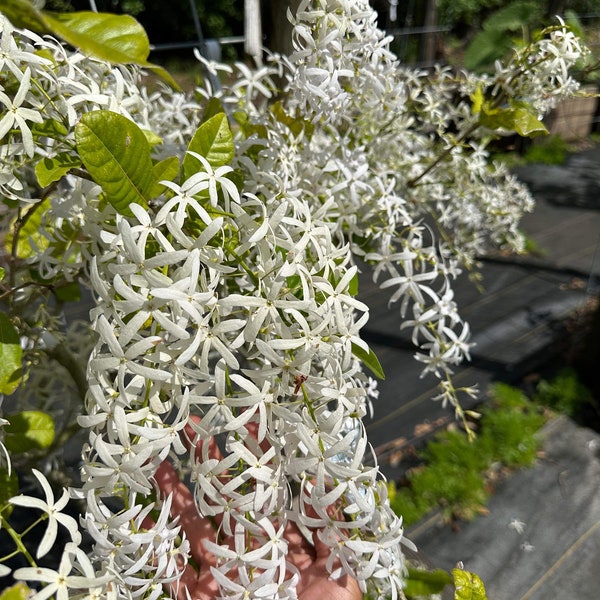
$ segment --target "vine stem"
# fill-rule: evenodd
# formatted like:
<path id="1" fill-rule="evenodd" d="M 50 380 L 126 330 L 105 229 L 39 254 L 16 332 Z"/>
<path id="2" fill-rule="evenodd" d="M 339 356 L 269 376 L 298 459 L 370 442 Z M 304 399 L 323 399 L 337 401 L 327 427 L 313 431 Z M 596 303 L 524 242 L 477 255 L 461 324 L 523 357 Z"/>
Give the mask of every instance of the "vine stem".
<path id="1" fill-rule="evenodd" d="M 457 147 L 477 129 L 479 128 L 479 123 L 475 123 L 460 136 L 455 143 L 448 147 L 431 163 L 418 175 L 408 181 L 406 185 L 410 188 L 414 187 L 418 182 L 430 172 L 439 164 Z"/>
<path id="2" fill-rule="evenodd" d="M 76 386 L 83 404 L 85 400 L 88 388 L 88 384 L 85 371 L 81 367 L 76 358 L 67 348 L 64 344 L 57 344 L 54 348 L 47 350 L 48 356 L 57 362 L 67 370 L 71 376 Z"/>
<path id="3" fill-rule="evenodd" d="M 11 291 L 15 288 L 16 278 L 16 266 L 18 258 L 17 254 L 20 232 L 34 214 L 42 205 L 51 193 L 56 189 L 58 182 L 54 182 L 43 190 L 42 196 L 37 202 L 32 205 L 30 209 L 23 213 L 21 206 L 17 210 L 17 216 L 13 228 L 13 237 L 11 245 L 11 250 L 9 260 L 10 264 L 9 283 L 9 287 Z M 11 297 L 11 306 L 14 300 Z"/>
<path id="4" fill-rule="evenodd" d="M 32 556 L 22 541 L 22 535 L 18 534 L 14 529 L 7 519 L 2 515 L 0 515 L 0 521 L 2 529 L 6 531 L 10 536 L 13 540 L 17 548 L 18 552 L 22 553 L 32 567 L 37 567 L 37 564 Z"/>

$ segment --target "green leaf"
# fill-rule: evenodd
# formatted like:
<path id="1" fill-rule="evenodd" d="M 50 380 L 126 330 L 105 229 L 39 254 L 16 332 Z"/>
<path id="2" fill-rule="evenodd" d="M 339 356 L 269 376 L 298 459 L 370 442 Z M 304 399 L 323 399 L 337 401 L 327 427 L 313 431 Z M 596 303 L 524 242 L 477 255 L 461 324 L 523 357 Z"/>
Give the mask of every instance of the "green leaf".
<path id="1" fill-rule="evenodd" d="M 358 273 L 357 271 L 351 280 L 350 280 L 348 288 L 348 294 L 353 297 L 357 297 L 359 290 L 359 280 Z"/>
<path id="2" fill-rule="evenodd" d="M 147 129 L 142 129 L 143 132 L 151 148 L 152 147 L 159 145 L 163 143 L 163 139 L 158 135 L 152 131 Z"/>
<path id="3" fill-rule="evenodd" d="M 488 600 L 483 582 L 478 575 L 461 569 L 456 568 L 452 570 L 453 578 L 454 576 L 455 593 L 454 600 Z"/>
<path id="4" fill-rule="evenodd" d="M 4 267 L 0 267 L 0 281 L 4 280 L 5 274 L 6 276 L 6 271 Z"/>
<path id="5" fill-rule="evenodd" d="M 252 134 L 256 134 L 258 138 L 266 139 L 268 135 L 267 129 L 264 125 L 260 125 L 252 123 L 248 114 L 244 111 L 235 111 L 232 115 L 235 122 L 239 125 L 241 130 L 248 139 Z M 262 145 L 257 145 L 256 148 L 262 148 Z"/>
<path id="6" fill-rule="evenodd" d="M 10 587 L 5 589 L 0 596 L 0 600 L 27 600 L 30 596 L 32 592 L 25 583 L 20 582 Z"/>
<path id="7" fill-rule="evenodd" d="M 32 30 L 41 34 L 51 33 L 61 38 L 68 43 L 78 48 L 84 53 L 115 64 L 124 63 L 136 64 L 152 70 L 176 90 L 180 89 L 177 83 L 163 67 L 147 62 L 150 46 L 145 30 L 134 18 L 128 15 L 118 15 L 85 11 L 65 13 L 56 13 L 38 10 L 28 0 L 0 0 L 0 11 L 4 13 L 15 26 Z"/>
<path id="8" fill-rule="evenodd" d="M 9 499 L 17 494 L 19 490 L 19 481 L 17 475 L 13 468 L 9 476 L 8 470 L 5 468 L 0 468 L 0 508 L 7 505 Z M 12 511 L 12 505 L 9 505 L 3 512 L 3 516 L 7 517 Z M 0 600 L 2 600 L 2 596 L 0 596 Z"/>
<path id="9" fill-rule="evenodd" d="M 549 133 L 544 124 L 538 119 L 537 115 L 532 107 L 525 103 L 513 103 L 514 109 L 514 130 L 520 135 L 526 137 L 533 137 Z"/>
<path id="10" fill-rule="evenodd" d="M 81 167 L 81 159 L 76 155 L 65 152 L 52 157 L 47 157 L 38 162 L 35 167 L 35 172 L 39 185 L 44 188 L 56 181 L 68 173 L 71 168 Z"/>
<path id="11" fill-rule="evenodd" d="M 31 130 L 34 137 L 39 136 L 46 137 L 54 139 L 63 140 L 68 133 L 68 131 L 64 124 L 55 119 L 48 119 L 40 123 L 36 123 L 32 126 Z"/>
<path id="12" fill-rule="evenodd" d="M 408 568 L 408 575 L 405 581 L 406 585 L 404 589 L 405 595 L 409 598 L 413 597 L 428 596 L 441 593 L 446 586 L 453 584 L 453 578 L 449 573 L 441 569 L 430 571 L 421 569 Z"/>
<path id="13" fill-rule="evenodd" d="M 20 582 L 10 587 L 5 589 L 0 596 L 0 600 L 26 600 L 30 597 L 31 591 L 25 583 Z"/>
<path id="14" fill-rule="evenodd" d="M 234 147 L 233 136 L 226 115 L 219 112 L 200 125 L 189 144 L 188 151 L 193 151 L 206 158 L 210 165 L 214 168 L 229 164 L 234 156 Z M 183 160 L 184 177 L 187 179 L 196 172 L 204 170 L 201 164 L 194 156 L 186 154 Z"/>
<path id="15" fill-rule="evenodd" d="M 352 352 L 356 358 L 358 358 L 378 379 L 385 380 L 385 374 L 379 361 L 373 350 L 369 348 L 369 352 L 367 352 L 361 347 L 353 343 L 352 346 Z"/>
<path id="16" fill-rule="evenodd" d="M 21 377 L 21 369 L 22 351 L 20 341 L 20 337 L 16 329 L 6 314 L 0 311 L 0 394 L 9 395 L 13 393 L 20 383 Z"/>
<path id="17" fill-rule="evenodd" d="M 152 197 L 157 197 L 165 190 L 165 186 L 159 182 L 163 180 L 169 181 L 173 181 L 178 177 L 180 166 L 178 157 L 173 156 L 165 159 L 159 162 L 153 166 L 154 177 L 155 183 L 152 189 L 151 194 Z"/>
<path id="18" fill-rule="evenodd" d="M 150 51 L 149 40 L 143 27 L 131 15 L 116 15 L 108 13 L 99 13 L 88 11 L 59 13 L 42 12 L 47 27 L 64 40 L 84 53 L 114 63 L 129 63 L 142 64 L 146 62 Z"/>
<path id="19" fill-rule="evenodd" d="M 314 126 L 310 122 L 300 117 L 294 117 L 286 113 L 281 102 L 278 101 L 271 106 L 269 110 L 275 117 L 278 121 L 287 126 L 294 135 L 297 136 L 305 130 L 309 137 L 313 134 Z"/>
<path id="20" fill-rule="evenodd" d="M 131 216 L 129 205 L 134 202 L 146 208 L 155 182 L 149 144 L 144 132 L 133 122 L 120 114 L 103 110 L 85 113 L 75 128 L 75 138 L 79 154 L 85 166 L 94 180 L 103 188 L 109 201 L 120 214 Z"/>
<path id="21" fill-rule="evenodd" d="M 515 132 L 524 137 L 535 137 L 535 136 L 548 133 L 548 131 L 541 121 L 538 119 L 533 107 L 523 102 L 511 102 L 509 107 L 497 108 L 487 108 L 485 101 L 480 116 L 480 124 L 490 129 L 498 129 L 500 128 Z"/>
<path id="22" fill-rule="evenodd" d="M 470 70 L 480 70 L 506 55 L 517 46 L 523 43 L 523 39 L 515 38 L 512 34 L 521 34 L 519 38 L 526 38 L 525 30 L 528 24 L 540 19 L 535 13 L 539 11 L 535 3 L 517 0 L 493 13 L 484 23 L 482 30 L 477 33 L 468 47 L 465 54 L 464 63 L 465 67 Z"/>
<path id="23" fill-rule="evenodd" d="M 169 73 L 163 67 L 147 62 L 150 49 L 149 41 L 146 32 L 136 19 L 129 15 L 119 15 L 87 11 L 64 13 L 53 13 L 42 11 L 42 17 L 47 28 L 70 44 L 80 49 L 84 54 L 91 55 L 114 64 L 131 63 L 153 70 L 156 74 L 175 89 L 180 90 L 179 86 Z"/>
<path id="24" fill-rule="evenodd" d="M 220 99 L 216 98 L 211 98 L 206 105 L 204 111 L 202 121 L 205 122 L 214 116 L 218 114 L 225 113 L 223 105 Z"/>
<path id="25" fill-rule="evenodd" d="M 29 0 L 0 0 L 0 10 L 11 22 L 14 26 L 35 31 L 39 33 L 47 33 L 49 32 L 40 11 L 35 8 Z"/>
<path id="26" fill-rule="evenodd" d="M 475 115 L 480 113 L 483 107 L 484 101 L 484 96 L 481 84 L 478 84 L 475 92 L 470 96 L 472 103 L 472 114 Z"/>
<path id="27" fill-rule="evenodd" d="M 476 34 L 471 43 L 466 50 L 464 58 L 464 64 L 467 69 L 477 71 L 503 57 L 513 48 L 514 44 L 512 37 L 502 30 L 482 30 Z"/>
<path id="28" fill-rule="evenodd" d="M 45 213 L 51 206 L 50 200 L 48 199 L 40 203 L 32 206 L 28 211 L 35 211 L 28 218 L 24 226 L 20 229 L 16 249 L 16 255 L 23 260 L 34 256 L 36 247 L 43 251 L 49 247 L 50 243 L 49 239 L 44 234 L 42 230 L 42 220 Z M 10 255 L 14 236 L 12 225 L 4 237 L 4 244 L 7 251 Z"/>
<path id="29" fill-rule="evenodd" d="M 55 434 L 54 422 L 51 416 L 41 411 L 26 411 L 6 417 L 10 424 L 5 425 L 4 430 L 5 436 L 4 443 L 8 450 L 13 453 L 21 453 L 36 449 L 44 449 L 49 447 L 54 440 Z"/>
<path id="30" fill-rule="evenodd" d="M 530 22 L 535 15 L 537 9 L 535 3 L 526 1 L 525 2 L 518 0 L 507 5 L 494 12 L 491 16 L 487 18 L 483 25 L 483 28 L 489 30 L 514 31 L 520 31 L 526 24 Z"/>

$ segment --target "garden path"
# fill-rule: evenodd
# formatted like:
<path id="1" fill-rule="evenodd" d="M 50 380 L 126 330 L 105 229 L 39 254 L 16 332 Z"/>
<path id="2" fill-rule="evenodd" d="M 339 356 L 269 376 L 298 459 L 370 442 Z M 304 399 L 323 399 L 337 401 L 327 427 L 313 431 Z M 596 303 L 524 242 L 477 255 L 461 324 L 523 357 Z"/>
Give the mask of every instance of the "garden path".
<path id="1" fill-rule="evenodd" d="M 472 360 L 455 369 L 455 383 L 461 385 L 478 385 L 483 398 L 490 382 L 500 380 L 513 383 L 546 362 L 561 350 L 559 326 L 564 317 L 582 309 L 600 289 L 600 167 L 593 171 L 596 183 L 585 188 L 589 202 L 576 205 L 554 200 L 548 188 L 536 194 L 537 205 L 534 211 L 523 219 L 522 227 L 544 253 L 540 257 L 492 255 L 482 258 L 483 293 L 464 275 L 454 285 L 456 302 L 463 317 L 470 325 L 474 347 L 471 353 Z M 445 426 L 454 416 L 450 410 L 431 400 L 438 392 L 435 377 L 419 378 L 423 366 L 412 358 L 415 352 L 408 330 L 400 330 L 398 307 L 387 308 L 388 295 L 371 282 L 368 272 L 361 274 L 359 297 L 370 307 L 370 319 L 362 333 L 377 354 L 387 378 L 378 384 L 380 395 L 374 406 L 374 416 L 367 424 L 369 437 L 388 475 L 394 477 L 398 453 L 435 429 Z M 581 182 L 581 173 L 570 169 L 569 164 L 563 168 L 562 184 L 567 187 L 571 176 L 576 184 Z M 588 168 L 600 164 L 600 147 L 585 152 Z"/>
<path id="2" fill-rule="evenodd" d="M 488 507 L 489 513 L 454 531 L 434 515 L 406 532 L 433 566 L 451 570 L 459 560 L 483 578 L 490 600 L 598 600 L 600 585 L 600 435 L 561 417 L 546 427 L 544 455 L 535 467 L 517 473 L 498 488 Z M 544 251 L 544 256 L 528 257 L 491 256 L 483 259 L 483 294 L 465 278 L 459 279 L 455 294 L 464 318 L 470 323 L 474 343 L 471 362 L 456 369 L 455 381 L 461 385 L 479 384 L 483 399 L 489 383 L 496 380 L 518 383 L 524 375 L 542 366 L 561 351 L 561 319 L 583 308 L 600 289 L 600 149 L 596 148 L 570 158 L 564 167 L 521 169 L 519 176 L 529 184 L 538 202 L 535 211 L 523 219 L 522 227 Z M 392 479 L 402 475 L 398 461 L 435 431 L 453 420 L 453 413 L 430 399 L 437 393 L 433 377 L 421 379 L 408 333 L 400 331 L 397 310 L 387 308 L 387 296 L 371 283 L 366 273 L 361 281 L 361 299 L 371 306 L 371 317 L 364 335 L 380 359 L 387 379 L 380 383 L 374 416 L 367 424 L 369 438 L 377 453 L 384 473 Z M 515 522 L 523 522 L 522 534 L 515 529 Z"/>

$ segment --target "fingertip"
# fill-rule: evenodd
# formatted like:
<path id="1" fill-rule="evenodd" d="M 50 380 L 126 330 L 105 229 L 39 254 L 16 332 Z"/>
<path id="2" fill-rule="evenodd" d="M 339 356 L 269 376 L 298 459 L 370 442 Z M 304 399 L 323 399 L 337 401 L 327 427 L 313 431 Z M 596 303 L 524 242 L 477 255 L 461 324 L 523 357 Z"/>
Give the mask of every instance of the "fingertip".
<path id="1" fill-rule="evenodd" d="M 180 482 L 179 478 L 172 464 L 168 460 L 164 460 L 158 467 L 154 475 L 155 481 L 162 495 L 166 496 L 173 492 L 176 489 Z"/>

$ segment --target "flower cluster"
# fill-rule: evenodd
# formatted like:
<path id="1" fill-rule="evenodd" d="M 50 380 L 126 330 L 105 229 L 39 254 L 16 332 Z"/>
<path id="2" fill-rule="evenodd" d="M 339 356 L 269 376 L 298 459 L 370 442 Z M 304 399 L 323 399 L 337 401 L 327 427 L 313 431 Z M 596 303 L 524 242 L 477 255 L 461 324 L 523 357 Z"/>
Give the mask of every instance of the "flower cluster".
<path id="1" fill-rule="evenodd" d="M 172 498 L 152 500 L 158 466 L 169 459 L 191 486 L 199 516 L 213 518 L 233 544 L 206 543 L 216 561 L 214 576 L 221 598 L 297 598 L 298 575 L 282 533 L 290 523 L 319 537 L 330 550 L 327 566 L 333 578 L 348 574 L 373 598 L 399 598 L 404 577 L 402 520 L 392 512 L 361 421 L 377 393 L 363 367 L 373 365 L 373 353 L 359 335 L 368 318 L 368 308 L 357 296 L 358 269 L 368 267 L 399 308 L 399 326 L 411 328 L 419 362 L 442 379 L 442 399 L 459 406 L 449 374 L 469 353 L 469 330 L 453 300 L 452 279 L 491 243 L 519 249 L 518 219 L 533 206 L 529 194 L 501 167 L 490 165 L 485 147 L 488 134 L 472 107 L 475 92 L 498 104 L 513 96 L 543 112 L 554 99 L 575 89 L 567 70 L 582 52 L 576 40 L 560 26 L 519 59 L 490 76 L 476 76 L 440 68 L 429 74 L 399 66 L 367 0 L 303 0 L 294 19 L 295 54 L 288 59 L 275 56 L 257 72 L 204 63 L 211 77 L 193 98 L 175 91 L 146 92 L 136 68 L 118 67 L 66 50 L 54 40 L 16 29 L 0 16 L 0 104 L 2 229 L 7 240 L 8 281 L 2 284 L 18 323 L 32 382 L 48 399 L 43 409 L 80 426 L 88 435 L 81 454 L 81 487 L 74 494 L 86 507 L 80 524 L 94 544 L 88 557 L 72 520 L 61 514 L 67 496 L 56 501 L 47 481 L 36 471 L 48 502 L 17 495 L 11 503 L 41 509 L 50 518 L 39 556 L 53 545 L 58 523 L 72 534 L 57 571 L 36 566 L 15 571 L 16 578 L 47 584 L 35 598 L 162 598 L 186 566 L 190 545 L 170 513 Z M 85 113 L 101 109 L 118 113 L 149 133 L 154 161 L 176 159 L 177 169 L 158 181 L 148 202 L 116 206 L 85 170 L 75 142 L 74 128 Z M 87 359 L 87 339 L 63 323 L 62 294 L 78 281 L 87 284 L 94 298 L 90 327 L 94 337 L 83 386 L 74 355 Z M 221 114 L 221 131 L 232 142 L 217 159 L 190 146 L 199 126 Z M 74 383 L 60 388 L 52 382 L 52 359 L 74 374 Z M 276 103 L 273 74 L 287 82 Z M 217 73 L 225 71 L 229 85 L 215 86 Z M 31 403 L 36 390 L 12 395 Z"/>
<path id="2" fill-rule="evenodd" d="M 564 26 L 564 22 L 560 21 L 560 25 L 551 28 L 547 36 L 540 39 L 530 46 L 516 53 L 509 65 L 496 64 L 495 80 L 501 81 L 504 93 L 530 102 L 539 115 L 543 115 L 556 106 L 561 100 L 574 94 L 579 86 L 570 73 L 574 66 L 585 58 L 589 51 L 575 34 Z M 528 73 L 526 78 L 514 78 L 510 72 L 514 72 L 517 67 Z M 508 74 L 510 79 L 503 79 Z"/>

